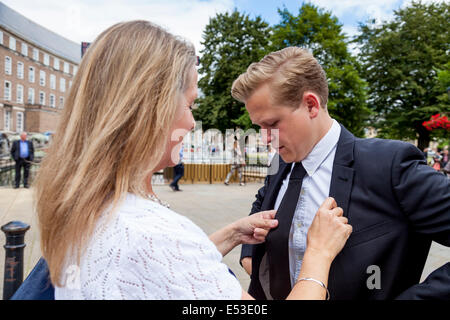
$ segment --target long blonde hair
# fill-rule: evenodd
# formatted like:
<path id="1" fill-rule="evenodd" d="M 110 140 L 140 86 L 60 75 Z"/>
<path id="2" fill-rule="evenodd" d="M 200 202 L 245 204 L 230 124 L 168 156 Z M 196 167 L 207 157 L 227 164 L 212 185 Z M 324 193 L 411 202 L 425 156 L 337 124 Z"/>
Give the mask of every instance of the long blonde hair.
<path id="1" fill-rule="evenodd" d="M 127 192 L 146 196 L 146 179 L 161 160 L 164 153 L 180 95 L 188 86 L 190 70 L 196 63 L 195 51 L 192 45 L 147 21 L 132 21 L 115 24 L 100 34 L 87 51 L 82 60 L 67 98 L 57 131 L 35 181 L 35 207 L 38 214 L 42 252 L 49 266 L 52 283 L 61 286 L 65 259 L 70 255 L 74 255 L 78 262 L 98 220 L 106 208 L 117 206 Z"/>

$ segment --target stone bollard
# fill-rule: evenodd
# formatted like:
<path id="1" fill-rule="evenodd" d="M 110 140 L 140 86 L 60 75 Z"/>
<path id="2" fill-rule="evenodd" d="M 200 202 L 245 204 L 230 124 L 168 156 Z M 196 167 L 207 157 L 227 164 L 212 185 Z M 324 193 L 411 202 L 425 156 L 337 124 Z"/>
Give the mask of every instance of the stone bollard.
<path id="1" fill-rule="evenodd" d="M 9 300 L 15 292 L 20 286 L 23 281 L 23 252 L 25 247 L 24 238 L 26 231 L 31 227 L 27 224 L 19 221 L 12 221 L 0 227 L 6 236 L 6 244 L 4 245 L 5 251 L 5 263 L 3 295 L 3 300 Z"/>

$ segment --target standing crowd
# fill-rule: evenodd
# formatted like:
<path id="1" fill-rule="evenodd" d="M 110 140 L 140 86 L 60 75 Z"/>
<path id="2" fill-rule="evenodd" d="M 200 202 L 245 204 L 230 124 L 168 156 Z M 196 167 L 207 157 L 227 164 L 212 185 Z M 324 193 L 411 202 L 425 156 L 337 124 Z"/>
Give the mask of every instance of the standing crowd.
<path id="1" fill-rule="evenodd" d="M 425 148 L 424 153 L 425 156 L 427 160 L 427 163 L 431 166 L 437 171 L 441 172 L 445 175 L 450 178 L 450 170 L 449 151 L 449 147 L 448 145 L 443 148 L 444 149 L 438 148 L 433 149 L 429 148 Z"/>

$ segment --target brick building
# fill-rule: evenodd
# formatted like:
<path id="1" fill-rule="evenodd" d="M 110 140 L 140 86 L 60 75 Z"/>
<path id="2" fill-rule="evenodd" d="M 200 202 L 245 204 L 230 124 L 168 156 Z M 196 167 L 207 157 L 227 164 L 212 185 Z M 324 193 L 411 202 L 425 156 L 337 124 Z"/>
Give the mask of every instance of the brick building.
<path id="1" fill-rule="evenodd" d="M 65 97 L 71 85 L 73 77 L 77 71 L 78 65 L 81 59 L 81 46 L 33 22 L 0 2 L 0 132 L 11 133 L 24 131 L 33 133 L 51 131 L 56 129 L 60 111 L 64 106 Z"/>

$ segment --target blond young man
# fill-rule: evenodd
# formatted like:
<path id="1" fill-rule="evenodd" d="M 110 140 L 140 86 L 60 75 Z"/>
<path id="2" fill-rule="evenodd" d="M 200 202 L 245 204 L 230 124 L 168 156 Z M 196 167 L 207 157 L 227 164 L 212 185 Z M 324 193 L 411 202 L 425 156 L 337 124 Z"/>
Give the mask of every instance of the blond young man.
<path id="1" fill-rule="evenodd" d="M 278 227 L 270 231 L 264 244 L 242 246 L 241 264 L 251 276 L 249 293 L 257 299 L 283 299 L 298 280 L 307 242 L 306 234 L 321 201 L 329 196 L 334 198 L 353 228 L 353 232 L 344 248 L 332 263 L 328 283 L 331 299 L 450 299 L 450 262 L 431 274 L 423 284 L 419 282 L 432 240 L 450 247 L 450 181 L 426 165 L 423 154 L 414 146 L 405 142 L 376 139 L 358 139 L 328 115 L 328 86 L 325 72 L 309 51 L 296 47 L 290 47 L 270 54 L 248 67 L 247 71 L 236 79 L 232 87 L 232 96 L 245 104 L 253 123 L 268 131 L 266 139 L 278 152 L 279 170 L 266 178 L 264 186 L 258 191 L 250 213 L 273 209 L 277 210 Z"/>

